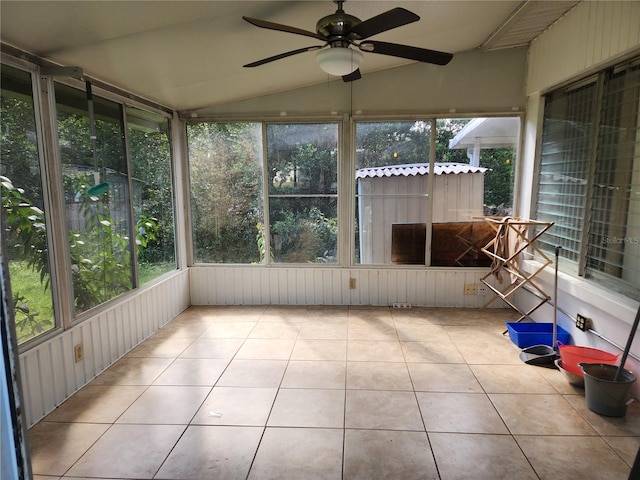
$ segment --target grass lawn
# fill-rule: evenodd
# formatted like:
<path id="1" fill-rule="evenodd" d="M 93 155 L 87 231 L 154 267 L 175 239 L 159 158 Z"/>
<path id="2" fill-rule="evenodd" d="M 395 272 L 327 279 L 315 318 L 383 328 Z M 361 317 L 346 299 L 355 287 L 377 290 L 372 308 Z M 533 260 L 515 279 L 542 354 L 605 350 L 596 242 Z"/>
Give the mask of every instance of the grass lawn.
<path id="1" fill-rule="evenodd" d="M 25 261 L 17 261 L 11 260 L 9 263 L 9 270 L 12 294 L 14 299 L 18 296 L 24 297 L 21 301 L 28 306 L 30 315 L 37 314 L 33 321 L 25 320 L 25 316 L 20 312 L 16 312 L 16 325 L 18 341 L 20 343 L 38 334 L 53 328 L 54 324 L 53 315 L 53 306 L 50 288 L 45 289 L 41 282 L 39 273 L 30 268 Z"/>

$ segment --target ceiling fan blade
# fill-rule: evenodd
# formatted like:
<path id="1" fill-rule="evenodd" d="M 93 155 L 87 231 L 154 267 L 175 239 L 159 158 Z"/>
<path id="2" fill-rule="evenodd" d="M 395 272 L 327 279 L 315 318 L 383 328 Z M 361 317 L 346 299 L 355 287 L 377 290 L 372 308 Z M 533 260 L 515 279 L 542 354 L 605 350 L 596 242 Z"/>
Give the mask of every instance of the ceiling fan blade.
<path id="1" fill-rule="evenodd" d="M 322 46 L 312 46 L 298 49 L 280 54 L 260 60 L 245 65 L 242 67 L 249 67 L 247 68 L 256 67 L 274 61 L 305 52 L 322 49 Z"/>
<path id="2" fill-rule="evenodd" d="M 449 53 L 392 43 L 376 41 L 366 41 L 358 46 L 363 51 L 403 58 L 428 63 L 440 65 L 446 65 L 451 61 L 453 54 Z"/>
<path id="3" fill-rule="evenodd" d="M 244 20 L 258 27 L 273 30 L 296 34 L 306 36 L 317 39 L 321 40 L 326 41 L 326 38 L 314 32 L 309 31 L 285 25 L 270 22 L 266 21 L 243 16 Z"/>
<path id="4" fill-rule="evenodd" d="M 345 82 L 349 82 L 357 80 L 361 78 L 362 78 L 361 73 L 359 69 L 356 69 L 355 71 L 347 75 L 342 76 L 342 80 Z"/>
<path id="5" fill-rule="evenodd" d="M 358 35 L 358 39 L 365 39 L 377 34 L 420 20 L 419 16 L 403 8 L 398 7 L 378 15 L 364 21 L 353 27 L 350 32 Z"/>

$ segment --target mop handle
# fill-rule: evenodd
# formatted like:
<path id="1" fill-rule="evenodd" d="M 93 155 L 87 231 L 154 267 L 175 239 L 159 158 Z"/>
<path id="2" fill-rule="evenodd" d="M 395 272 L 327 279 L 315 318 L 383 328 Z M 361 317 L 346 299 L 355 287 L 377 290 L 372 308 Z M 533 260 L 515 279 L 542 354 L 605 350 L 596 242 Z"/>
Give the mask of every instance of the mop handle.
<path id="1" fill-rule="evenodd" d="M 554 311 L 553 342 L 553 348 L 556 349 L 557 347 L 557 313 L 558 291 L 558 273 L 559 253 L 562 246 L 555 246 L 555 266 L 554 289 Z"/>
<path id="2" fill-rule="evenodd" d="M 640 306 L 639 308 L 634 321 L 629 338 L 622 356 L 620 364 L 617 370 L 613 382 L 618 381 L 620 375 L 623 369 L 635 335 L 637 329 L 640 322 Z"/>

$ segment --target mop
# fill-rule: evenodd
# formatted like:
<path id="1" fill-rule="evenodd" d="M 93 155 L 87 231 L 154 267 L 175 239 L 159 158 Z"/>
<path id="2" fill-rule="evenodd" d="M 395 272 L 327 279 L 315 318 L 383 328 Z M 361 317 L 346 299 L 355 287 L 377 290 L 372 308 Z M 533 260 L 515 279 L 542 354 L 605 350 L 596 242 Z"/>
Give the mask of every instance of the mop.
<path id="1" fill-rule="evenodd" d="M 558 265 L 560 246 L 556 246 L 555 251 L 555 264 L 554 287 L 554 305 L 553 324 L 552 345 L 536 345 L 523 349 L 520 355 L 520 359 L 527 364 L 536 365 L 544 365 L 553 364 L 555 360 L 559 357 L 557 350 L 557 314 L 558 292 Z"/>

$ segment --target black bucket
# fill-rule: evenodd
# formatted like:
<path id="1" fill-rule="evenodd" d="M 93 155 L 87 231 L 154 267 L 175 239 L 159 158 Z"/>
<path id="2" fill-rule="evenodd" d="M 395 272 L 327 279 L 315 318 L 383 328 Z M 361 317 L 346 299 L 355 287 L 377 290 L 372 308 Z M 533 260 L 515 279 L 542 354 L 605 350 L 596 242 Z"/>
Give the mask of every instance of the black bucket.
<path id="1" fill-rule="evenodd" d="M 604 364 L 598 364 L 580 363 L 579 365 L 584 374 L 585 390 L 586 402 L 589 409 L 601 415 L 615 417 L 620 417 L 626 415 L 626 408 L 631 396 L 632 385 L 636 380 L 635 376 L 630 370 L 622 369 L 617 380 L 614 381 L 619 366 Z"/>

